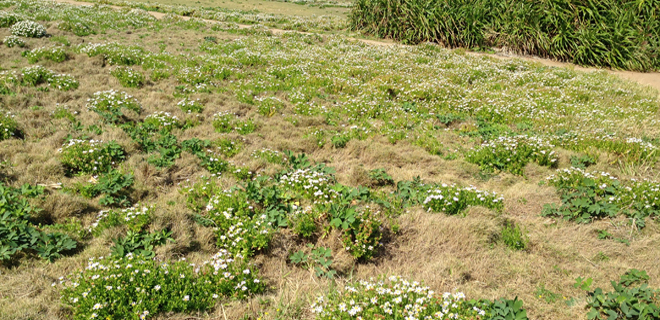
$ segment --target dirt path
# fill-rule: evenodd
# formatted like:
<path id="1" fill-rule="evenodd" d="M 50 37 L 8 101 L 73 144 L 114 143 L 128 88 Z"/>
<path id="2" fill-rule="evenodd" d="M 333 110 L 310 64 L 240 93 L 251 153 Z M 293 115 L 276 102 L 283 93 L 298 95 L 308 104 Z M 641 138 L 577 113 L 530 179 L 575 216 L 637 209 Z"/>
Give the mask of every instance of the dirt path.
<path id="1" fill-rule="evenodd" d="M 569 63 L 559 62 L 553 60 L 527 56 L 492 54 L 468 52 L 468 54 L 489 56 L 500 59 L 510 59 L 517 58 L 542 64 L 547 66 L 571 68 L 581 71 L 593 71 L 604 70 L 610 73 L 615 74 L 622 78 L 634 81 L 640 84 L 649 86 L 656 89 L 660 93 L 660 72 L 655 72 L 647 73 L 605 69 L 579 66 Z M 351 38 L 350 39 L 373 45 L 395 45 L 396 43 L 392 41 L 385 41 Z M 65 3 L 73 5 L 89 5 L 93 7 L 94 3 L 70 0 L 53 0 L 54 2 Z M 158 19 L 162 19 L 166 14 L 160 12 L 148 11 L 151 15 Z M 281 34 L 288 31 L 271 27 L 270 30 L 273 34 Z M 238 24 L 239 28 L 248 28 L 252 26 L 246 25 Z M 218 21 L 210 20 L 202 20 L 211 23 L 218 23 Z M 122 9 L 122 7 L 110 5 L 114 9 Z M 191 18 L 183 16 L 182 19 L 187 20 Z M 306 31 L 300 33 L 309 34 Z"/>

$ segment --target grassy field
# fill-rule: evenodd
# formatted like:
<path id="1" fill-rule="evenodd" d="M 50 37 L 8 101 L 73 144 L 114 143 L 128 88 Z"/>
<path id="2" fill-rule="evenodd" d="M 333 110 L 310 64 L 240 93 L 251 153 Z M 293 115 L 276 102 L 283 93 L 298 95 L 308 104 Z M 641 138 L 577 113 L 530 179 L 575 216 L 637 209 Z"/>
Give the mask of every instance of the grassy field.
<path id="1" fill-rule="evenodd" d="M 440 319 L 491 319 L 499 311 L 521 314 L 511 300 L 520 299 L 529 319 L 592 319 L 613 310 L 622 320 L 627 311 L 617 303 L 603 307 L 594 305 L 594 288 L 612 291 L 610 280 L 626 282 L 620 293 L 647 281 L 650 288 L 659 288 L 660 212 L 658 92 L 609 74 L 550 67 L 515 59 L 495 59 L 429 44 L 377 46 L 354 40 L 342 29 L 346 22 L 329 8 L 278 3 L 275 11 L 250 12 L 175 6 L 158 8 L 167 15 L 158 20 L 132 3 L 118 10 L 105 6 L 75 6 L 50 2 L 2 0 L 0 18 L 0 99 L 2 131 L 0 145 L 0 319 L 357 319 L 395 319 L 387 310 L 399 316 Z M 656 290 L 639 300 L 651 309 L 658 304 Z M 375 285 L 357 281 L 392 276 L 402 277 Z M 214 21 L 184 20 L 179 14 L 190 14 Z M 299 31 L 273 34 L 266 26 Z M 278 13 L 282 5 L 297 7 L 300 11 Z M 45 27 L 46 37 L 38 26 L 19 22 L 33 20 Z M 245 29 L 236 23 L 254 24 Z"/>

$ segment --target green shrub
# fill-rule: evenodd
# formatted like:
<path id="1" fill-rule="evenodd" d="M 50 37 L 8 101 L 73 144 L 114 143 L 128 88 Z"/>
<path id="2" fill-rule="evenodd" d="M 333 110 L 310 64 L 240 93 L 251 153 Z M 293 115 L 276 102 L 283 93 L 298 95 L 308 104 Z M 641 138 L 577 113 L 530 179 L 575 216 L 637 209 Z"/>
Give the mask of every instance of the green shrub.
<path id="1" fill-rule="evenodd" d="M 219 298 L 244 298 L 252 294 L 263 292 L 265 287 L 258 277 L 256 269 L 237 257 L 231 255 L 225 251 L 220 251 L 205 263 L 195 266 L 186 261 L 164 262 L 135 256 L 131 254 L 119 259 L 104 258 L 92 259 L 83 270 L 59 282 L 63 287 L 61 294 L 62 302 L 72 309 L 72 318 L 77 320 L 88 319 L 143 319 L 167 312 L 185 312 L 210 310 L 215 306 Z"/>
<path id="2" fill-rule="evenodd" d="M 136 88 L 143 86 L 145 79 L 144 75 L 140 72 L 128 67 L 118 66 L 111 70 L 111 75 L 115 77 L 123 87 Z"/>
<path id="3" fill-rule="evenodd" d="M 29 51 L 25 51 L 21 54 L 27 58 L 30 63 L 35 63 L 44 59 L 59 63 L 67 60 L 68 58 L 66 51 L 62 48 L 58 47 L 51 47 L 49 48 L 37 48 Z"/>
<path id="4" fill-rule="evenodd" d="M 267 117 L 271 117 L 277 113 L 284 108 L 284 103 L 279 99 L 275 97 L 268 97 L 264 98 L 255 98 L 258 104 L 258 110 L 259 114 Z"/>
<path id="5" fill-rule="evenodd" d="M 351 27 L 380 37 L 391 38 L 408 43 L 418 43 L 428 41 L 438 42 L 448 47 L 483 48 L 490 47 L 505 47 L 518 53 L 542 56 L 583 65 L 590 65 L 646 71 L 660 68 L 660 28 L 656 13 L 660 8 L 660 3 L 656 1 L 613 0 L 593 1 L 568 0 L 564 1 L 482 0 L 416 1 L 386 0 L 357 0 L 354 5 L 349 18 Z"/>
<path id="6" fill-rule="evenodd" d="M 524 136 L 518 136 L 514 137 L 502 137 L 484 144 L 470 151 L 466 155 L 466 161 L 477 164 L 484 170 L 490 172 L 501 170 L 510 172 L 519 175 L 524 175 L 524 167 L 531 162 L 535 162 L 543 166 L 557 167 L 557 158 L 552 150 L 554 146 L 539 138 Z"/>
<path id="7" fill-rule="evenodd" d="M 10 35 L 11 36 L 6 36 L 3 41 L 4 44 L 9 48 L 17 46 L 18 47 L 23 47 L 25 46 L 25 42 L 20 38 L 16 36 Z"/>
<path id="8" fill-rule="evenodd" d="M 38 38 L 42 37 L 46 35 L 46 31 L 45 27 L 38 23 L 31 21 L 26 20 L 17 22 L 10 27 L 12 35 L 24 37 Z"/>
<path id="9" fill-rule="evenodd" d="M 90 174 L 98 174 L 107 172 L 120 161 L 124 160 L 126 156 L 124 150 L 120 145 L 113 141 L 106 143 L 96 140 L 85 140 L 71 139 L 59 149 L 61 161 L 69 174 L 85 173 Z"/>
<path id="10" fill-rule="evenodd" d="M 141 106 L 137 100 L 126 93 L 113 90 L 109 90 L 107 91 L 102 91 L 96 92 L 92 98 L 88 100 L 87 108 L 92 111 L 96 112 L 98 114 L 108 123 L 117 123 L 125 117 L 122 109 L 127 109 L 139 113 L 141 112 Z"/>

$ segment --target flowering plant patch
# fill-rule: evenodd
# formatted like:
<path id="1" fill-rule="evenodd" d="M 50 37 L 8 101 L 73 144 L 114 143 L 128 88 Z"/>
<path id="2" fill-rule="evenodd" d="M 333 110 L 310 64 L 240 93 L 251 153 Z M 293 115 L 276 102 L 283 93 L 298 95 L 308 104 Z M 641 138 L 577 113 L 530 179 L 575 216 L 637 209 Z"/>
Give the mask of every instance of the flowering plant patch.
<path id="1" fill-rule="evenodd" d="M 503 198 L 493 192 L 477 190 L 475 187 L 461 187 L 454 185 L 441 184 L 432 186 L 429 188 L 426 199 L 423 201 L 423 205 L 428 211 L 441 212 L 452 215 L 457 214 L 461 212 L 470 206 L 480 206 L 499 211 L 503 210 Z"/>
<path id="2" fill-rule="evenodd" d="M 126 155 L 123 149 L 120 145 L 113 141 L 105 143 L 99 140 L 87 140 L 71 139 L 59 149 L 61 162 L 66 167 L 68 172 L 72 174 L 81 173 L 97 174 L 107 172 L 116 164 L 120 161 L 124 160 Z"/>
<path id="3" fill-rule="evenodd" d="M 316 315 L 316 319 L 332 320 L 341 319 L 426 319 L 459 319 L 464 320 L 485 318 L 487 312 L 472 303 L 465 300 L 465 295 L 460 292 L 439 294 L 417 282 L 410 282 L 394 275 L 389 278 L 377 281 L 371 280 L 361 280 L 357 282 L 347 284 L 342 291 L 334 291 L 325 296 L 320 296 L 311 306 L 312 312 Z"/>
<path id="4" fill-rule="evenodd" d="M 270 241 L 272 227 L 270 222 L 267 221 L 267 216 L 256 211 L 254 207 L 248 199 L 246 193 L 238 191 L 224 191 L 218 193 L 210 199 L 206 208 L 207 216 L 215 222 L 215 228 L 217 236 L 217 243 L 219 247 L 228 250 L 233 253 L 249 256 L 257 250 L 267 247 Z"/>
<path id="5" fill-rule="evenodd" d="M 138 100 L 124 92 L 112 90 L 100 91 L 95 93 L 91 99 L 88 99 L 87 108 L 90 110 L 95 112 L 108 122 L 113 123 L 120 121 L 124 116 L 122 109 L 127 109 L 139 113 L 141 112 L 141 106 Z"/>
<path id="6" fill-rule="evenodd" d="M 19 134 L 18 123 L 14 119 L 15 116 L 10 112 L 6 112 L 3 114 L 0 113 L 0 141 L 8 139 L 14 137 L 18 132 Z"/>
<path id="7" fill-rule="evenodd" d="M 26 20 L 17 22 L 10 27 L 12 35 L 24 37 L 38 38 L 42 37 L 46 35 L 46 31 L 45 27 L 40 24 L 33 21 Z"/>
<path id="8" fill-rule="evenodd" d="M 129 67 L 122 66 L 118 66 L 111 70 L 111 75 L 115 77 L 123 87 L 128 87 L 137 88 L 142 86 L 145 82 L 145 78 L 143 74 Z"/>
<path id="9" fill-rule="evenodd" d="M 156 130 L 163 130 L 170 131 L 181 126 L 181 124 L 177 116 L 173 115 L 168 112 L 162 111 L 156 111 L 145 118 L 143 125 L 147 126 Z"/>
<path id="10" fill-rule="evenodd" d="M 12 35 L 8 35 L 10 36 L 6 36 L 3 40 L 3 43 L 9 48 L 17 46 L 18 47 L 24 47 L 25 45 L 25 43 L 20 37 Z"/>
<path id="11" fill-rule="evenodd" d="M 59 47 L 52 47 L 46 48 L 42 47 L 27 51 L 23 52 L 22 55 L 27 58 L 30 63 L 35 63 L 43 59 L 50 60 L 54 62 L 61 62 L 66 61 L 68 57 L 66 52 L 63 48 Z"/>
<path id="12" fill-rule="evenodd" d="M 466 155 L 466 161 L 477 164 L 484 170 L 489 171 L 507 171 L 514 174 L 523 175 L 525 166 L 531 162 L 535 162 L 542 166 L 548 166 L 552 167 L 556 166 L 558 159 L 552 150 L 553 145 L 538 137 L 521 136 L 507 137 L 504 136 L 488 142 L 470 151 Z"/>
<path id="13" fill-rule="evenodd" d="M 94 235 L 98 236 L 103 230 L 121 225 L 126 225 L 129 230 L 136 232 L 142 231 L 151 221 L 151 216 L 153 209 L 152 207 L 142 206 L 138 204 L 128 208 L 122 209 L 103 210 L 98 213 L 95 220 L 91 225 L 90 230 Z"/>
<path id="14" fill-rule="evenodd" d="M 191 100 L 187 98 L 184 99 L 177 103 L 177 106 L 183 111 L 187 113 L 200 113 L 203 111 L 204 107 L 202 103 L 201 103 L 199 99 L 193 100 Z"/>
<path id="15" fill-rule="evenodd" d="M 285 154 L 279 151 L 266 148 L 259 150 L 254 150 L 251 155 L 254 158 L 264 159 L 266 162 L 276 164 L 282 164 L 288 161 L 288 160 Z"/>
<path id="16" fill-rule="evenodd" d="M 284 191 L 288 191 L 293 197 L 300 197 L 309 199 L 315 204 L 320 204 L 329 203 L 338 196 L 338 192 L 331 187 L 334 185 L 334 178 L 333 176 L 321 171 L 315 170 L 315 168 L 309 168 L 305 169 L 300 169 L 289 172 L 279 177 L 279 184 Z"/>
<path id="17" fill-rule="evenodd" d="M 244 298 L 252 294 L 262 292 L 264 288 L 255 268 L 249 265 L 239 256 L 235 256 L 222 249 L 218 253 L 200 265 L 191 264 L 185 261 L 166 263 L 129 254 L 122 258 L 91 258 L 85 269 L 53 284 L 62 286 L 61 296 L 62 302 L 70 307 L 73 313 L 73 319 L 147 319 L 163 312 L 205 311 L 214 307 L 219 298 L 224 297 Z"/>

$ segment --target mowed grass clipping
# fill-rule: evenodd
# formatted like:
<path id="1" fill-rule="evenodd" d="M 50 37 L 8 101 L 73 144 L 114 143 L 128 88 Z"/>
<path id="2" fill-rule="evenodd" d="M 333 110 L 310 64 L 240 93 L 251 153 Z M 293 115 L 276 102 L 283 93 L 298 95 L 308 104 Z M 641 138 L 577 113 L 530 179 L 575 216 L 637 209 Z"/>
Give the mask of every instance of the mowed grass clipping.
<path id="1" fill-rule="evenodd" d="M 461 47 L 473 49 L 500 47 L 512 52 L 551 58 L 580 65 L 598 66 L 640 71 L 650 71 L 660 69 L 660 20 L 658 16 L 660 9 L 660 1 L 601 0 L 560 0 L 538 1 L 510 0 L 356 0 L 350 16 L 350 28 L 385 38 L 391 38 L 412 44 L 428 41 L 440 43 L 448 47 Z"/>
<path id="2" fill-rule="evenodd" d="M 162 7 L 168 14 L 155 17 L 139 7 L 156 8 L 155 4 L 122 3 L 119 9 L 102 5 L 82 6 L 23 0 L 0 2 L 0 37 L 8 41 L 0 49 L 0 188 L 6 201 L 0 203 L 0 319 L 381 319 L 608 319 L 613 312 L 622 319 L 657 311 L 660 198 L 660 140 L 658 92 L 603 72 L 581 72 L 515 60 L 500 60 L 442 48 L 436 44 L 375 46 L 355 40 L 322 17 L 278 16 L 180 6 Z M 21 21 L 47 33 L 45 37 L 12 36 L 11 27 Z M 245 22 L 335 33 L 274 32 L 264 25 L 243 26 Z"/>

